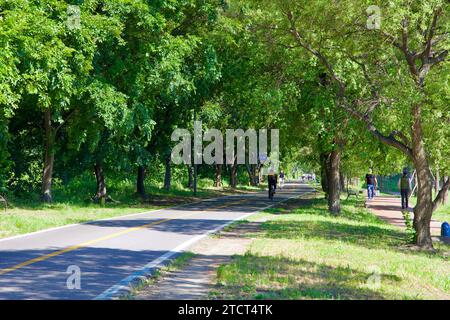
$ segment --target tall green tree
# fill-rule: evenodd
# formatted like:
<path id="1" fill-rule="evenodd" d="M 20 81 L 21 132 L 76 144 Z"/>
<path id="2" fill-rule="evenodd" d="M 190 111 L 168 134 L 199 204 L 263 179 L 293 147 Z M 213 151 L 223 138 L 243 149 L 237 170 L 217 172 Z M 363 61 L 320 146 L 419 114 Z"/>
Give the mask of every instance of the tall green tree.
<path id="1" fill-rule="evenodd" d="M 432 213 L 437 207 L 450 184 L 447 180 L 436 199 L 432 199 L 432 179 L 428 159 L 425 134 L 423 126 L 426 108 L 432 107 L 443 108 L 433 102 L 433 98 L 427 91 L 427 79 L 440 79 L 441 85 L 448 74 L 441 72 L 448 67 L 436 67 L 446 62 L 448 51 L 448 39 L 445 35 L 448 28 L 448 3 L 444 1 L 394 1 L 384 11 L 382 28 L 367 28 L 365 9 L 369 7 L 368 1 L 343 1 L 330 3 L 326 1 L 316 1 L 314 7 L 303 1 L 284 1 L 273 4 L 275 10 L 274 19 L 278 24 L 275 29 L 281 29 L 292 38 L 292 46 L 300 47 L 325 68 L 336 88 L 338 106 L 356 118 L 364 122 L 371 134 L 381 142 L 399 150 L 413 162 L 418 176 L 418 202 L 414 210 L 414 227 L 416 231 L 416 245 L 430 249 L 432 245 L 429 227 Z M 401 128 L 409 128 L 408 134 Z"/>
<path id="2" fill-rule="evenodd" d="M 60 130 L 75 113 L 77 109 L 71 102 L 74 97 L 82 94 L 87 83 L 87 78 L 91 74 L 93 58 L 96 53 L 96 45 L 106 37 L 117 35 L 117 21 L 107 15 L 97 12 L 99 3 L 87 0 L 80 8 L 80 16 L 72 16 L 67 3 L 60 1 L 49 0 L 37 2 L 24 1 L 3 1 L 1 6 L 4 10 L 3 20 L 13 21 L 22 29 L 17 33 L 11 34 L 8 43 L 16 52 L 20 52 L 19 61 L 16 65 L 20 75 L 17 87 L 21 96 L 20 103 L 20 108 L 31 108 L 42 121 L 44 149 L 42 181 L 42 199 L 48 202 L 52 200 L 51 190 L 55 155 L 58 148 L 58 141 Z M 80 19 L 74 22 L 71 18 Z"/>

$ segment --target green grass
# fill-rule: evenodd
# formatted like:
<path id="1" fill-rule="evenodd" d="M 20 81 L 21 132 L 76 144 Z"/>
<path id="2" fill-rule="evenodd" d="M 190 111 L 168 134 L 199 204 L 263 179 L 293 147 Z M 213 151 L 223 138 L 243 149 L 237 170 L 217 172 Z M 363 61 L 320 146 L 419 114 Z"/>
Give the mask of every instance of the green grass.
<path id="1" fill-rule="evenodd" d="M 448 203 L 444 205 L 440 205 L 438 209 L 433 213 L 432 219 L 442 222 L 446 221 L 450 223 L 450 201 L 448 201 Z M 410 206 L 415 206 L 417 202 L 417 198 L 413 196 L 410 200 Z M 435 196 L 435 194 L 432 195 Z"/>
<path id="2" fill-rule="evenodd" d="M 212 298 L 251 299 L 450 299 L 450 264 L 448 260 L 449 247 L 436 243 L 436 253 L 416 251 L 407 246 L 408 234 L 380 220 L 365 209 L 360 202 L 355 200 L 343 201 L 341 217 L 333 217 L 328 214 L 325 200 L 316 198 L 302 200 L 296 200 L 279 208 L 273 208 L 248 219 L 256 221 L 262 218 L 269 219 L 261 225 L 261 231 L 244 256 L 236 256 L 232 263 L 220 267 L 218 271 L 218 285 L 212 294 Z"/>
<path id="3" fill-rule="evenodd" d="M 154 206 L 145 206 L 135 207 L 120 205 L 109 205 L 102 207 L 93 204 L 84 206 L 62 203 L 36 206 L 31 208 L 15 207 L 5 212 L 0 213 L 0 238 L 23 234 L 50 228 L 69 224 L 80 223 L 134 213 L 148 211 L 158 208 Z"/>
<path id="4" fill-rule="evenodd" d="M 436 210 L 433 214 L 433 219 L 435 219 L 442 222 L 446 221 L 450 223 L 450 202 L 449 204 L 442 206 Z"/>

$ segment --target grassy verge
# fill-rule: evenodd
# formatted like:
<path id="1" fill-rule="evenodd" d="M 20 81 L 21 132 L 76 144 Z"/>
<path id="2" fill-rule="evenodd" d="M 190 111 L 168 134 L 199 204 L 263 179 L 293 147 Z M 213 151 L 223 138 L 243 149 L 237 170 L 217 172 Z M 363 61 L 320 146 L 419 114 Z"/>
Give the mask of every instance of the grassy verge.
<path id="1" fill-rule="evenodd" d="M 445 205 L 441 205 L 433 214 L 432 219 L 442 222 L 446 221 L 450 223 L 450 202 Z M 410 206 L 415 206 L 417 202 L 417 198 L 413 196 L 410 200 L 411 203 Z"/>
<path id="2" fill-rule="evenodd" d="M 325 200 L 312 197 L 308 199 L 301 199 L 251 217 L 248 220 L 264 218 L 268 220 L 261 224 L 261 231 L 244 256 L 237 256 L 230 264 L 221 266 L 218 271 L 218 286 L 212 294 L 212 298 L 253 299 L 439 299 L 450 299 L 450 264 L 448 260 L 448 247 L 437 244 L 437 253 L 429 253 L 414 251 L 406 246 L 407 237 L 406 233 L 380 220 L 365 209 L 360 202 L 355 200 L 343 201 L 341 217 L 333 217 L 328 214 Z"/>
<path id="3" fill-rule="evenodd" d="M 10 202 L 6 213 L 0 206 L 0 238 L 3 238 L 70 224 L 79 223 L 129 214 L 143 212 L 165 207 L 178 205 L 184 203 L 241 192 L 252 192 L 260 190 L 254 187 L 240 186 L 236 189 L 226 188 L 209 188 L 199 189 L 195 198 L 189 188 L 173 188 L 167 191 L 157 186 L 146 187 L 150 197 L 144 201 L 133 195 L 133 185 L 128 185 L 122 187 L 111 188 L 110 194 L 118 203 L 108 203 L 103 207 L 88 200 L 72 196 L 71 190 L 56 190 L 54 202 L 50 204 L 41 203 L 38 199 L 14 200 Z M 81 190 L 80 194 L 90 194 Z"/>
<path id="4" fill-rule="evenodd" d="M 435 219 L 442 222 L 446 221 L 450 223 L 450 202 L 449 204 L 442 206 L 434 213 L 433 214 L 433 219 Z"/>

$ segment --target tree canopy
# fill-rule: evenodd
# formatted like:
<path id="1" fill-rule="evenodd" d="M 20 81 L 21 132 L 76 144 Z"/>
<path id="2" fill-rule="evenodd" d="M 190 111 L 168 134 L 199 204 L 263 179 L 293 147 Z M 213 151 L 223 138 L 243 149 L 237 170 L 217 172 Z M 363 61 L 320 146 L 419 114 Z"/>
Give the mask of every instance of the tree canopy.
<path id="1" fill-rule="evenodd" d="M 138 194 L 145 198 L 145 175 L 161 171 L 164 176 L 164 186 L 170 190 L 172 173 L 181 170 L 192 177 L 192 166 L 177 166 L 170 163 L 171 135 L 176 128 L 192 129 L 194 120 L 201 120 L 205 129 L 214 127 L 224 133 L 227 128 L 280 129 L 281 168 L 285 170 L 302 167 L 317 172 L 332 214 L 340 214 L 340 198 L 345 178 L 361 177 L 371 168 L 379 175 L 396 174 L 404 167 L 413 167 L 417 174 L 418 196 L 414 222 L 417 245 L 432 247 L 429 225 L 433 211 L 443 202 L 450 185 L 450 125 L 449 2 L 444 0 L 413 1 L 409 0 L 382 1 L 350 0 L 335 1 L 277 0 L 273 1 L 233 0 L 172 0 L 168 1 L 126 0 L 93 0 L 75 1 L 47 0 L 0 0 L 0 188 L 0 192 L 20 197 L 25 193 L 39 194 L 43 201 L 52 202 L 52 184 L 77 180 L 87 172 L 95 174 L 97 186 L 94 201 L 108 201 L 107 176 L 133 176 Z M 229 172 L 231 185 L 235 187 L 243 171 L 248 174 L 247 183 L 258 185 L 261 164 L 231 164 L 223 166 L 200 165 L 201 174 L 220 186 L 223 172 Z M 433 195 L 434 179 L 443 186 Z"/>

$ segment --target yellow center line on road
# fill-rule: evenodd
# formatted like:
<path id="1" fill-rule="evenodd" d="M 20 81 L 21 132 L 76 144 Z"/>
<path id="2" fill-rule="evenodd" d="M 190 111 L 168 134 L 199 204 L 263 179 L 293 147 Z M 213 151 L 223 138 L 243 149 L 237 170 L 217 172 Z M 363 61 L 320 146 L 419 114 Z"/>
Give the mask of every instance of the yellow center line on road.
<path id="1" fill-rule="evenodd" d="M 191 216 L 199 213 L 195 212 L 190 214 L 177 216 L 178 217 L 164 219 L 136 227 L 129 228 L 112 234 L 75 245 L 35 258 L 28 260 L 14 266 L 0 270 L 0 276 L 11 272 L 32 264 L 49 259 L 50 258 L 61 255 L 65 253 L 69 252 L 106 240 L 110 239 L 139 230 L 143 229 L 170 221 Z M 202 211 L 211 211 L 215 209 L 219 209 L 223 208 L 228 207 L 235 204 L 239 204 L 251 200 L 249 199 L 245 199 L 238 201 L 219 206 L 213 207 Z"/>

